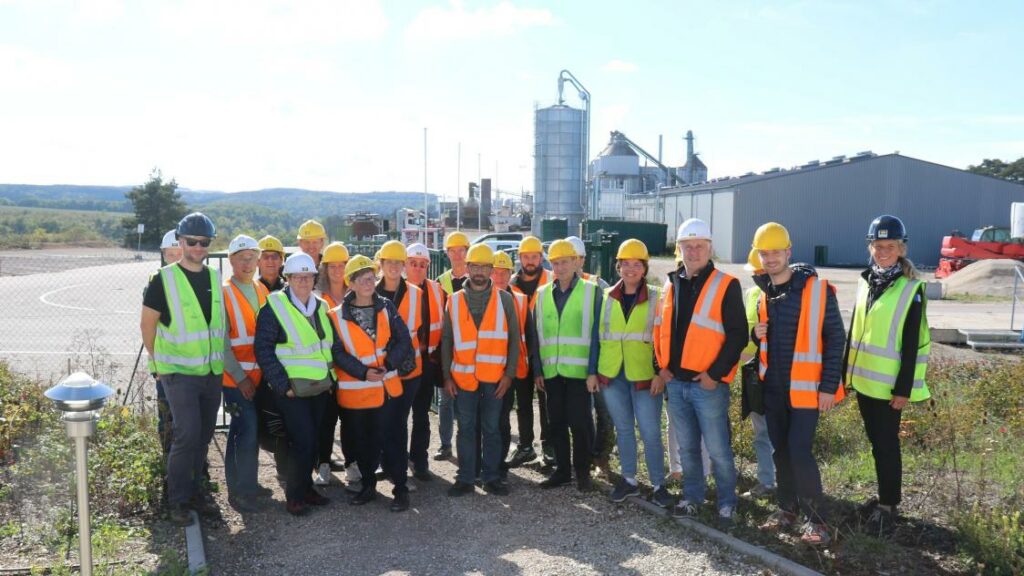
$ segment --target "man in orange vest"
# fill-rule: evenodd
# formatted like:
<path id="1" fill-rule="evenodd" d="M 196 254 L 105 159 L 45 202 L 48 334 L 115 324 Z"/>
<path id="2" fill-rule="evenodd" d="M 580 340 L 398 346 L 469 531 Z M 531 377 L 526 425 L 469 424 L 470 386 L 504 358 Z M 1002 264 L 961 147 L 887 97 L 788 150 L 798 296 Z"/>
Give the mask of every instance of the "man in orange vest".
<path id="1" fill-rule="evenodd" d="M 534 440 L 534 409 L 533 402 L 535 387 L 533 381 L 541 372 L 539 359 L 535 362 L 532 355 L 528 360 L 530 374 L 525 378 L 517 378 L 514 382 L 519 442 L 508 460 L 508 467 L 513 468 L 535 461 L 537 457 L 533 444 Z M 553 277 L 551 273 L 543 267 L 543 247 L 541 241 L 533 236 L 526 236 L 520 242 L 518 252 L 520 270 L 511 277 L 510 284 L 512 292 L 524 295 L 528 302 L 528 307 L 531 312 L 535 309 L 535 295 L 538 287 L 550 282 Z M 555 459 L 553 445 L 549 442 L 546 394 L 543 390 L 536 390 L 538 401 L 537 417 L 540 425 L 540 439 L 544 463 L 547 467 L 554 465 Z M 529 322 L 535 329 L 534 322 Z"/>
<path id="2" fill-rule="evenodd" d="M 826 545 L 832 540 L 821 508 L 822 488 L 819 469 L 811 450 L 820 414 L 831 409 L 845 394 L 840 381 L 845 333 L 834 290 L 827 282 L 818 279 L 816 271 L 807 264 L 789 264 L 792 253 L 788 231 L 780 224 L 769 222 L 755 232 L 753 246 L 758 252 L 763 273 L 754 276 L 755 283 L 762 292 L 758 305 L 758 323 L 753 330 L 753 339 L 759 346 L 759 375 L 763 383 L 765 417 L 774 452 L 777 487 L 776 497 L 779 508 L 761 527 L 766 530 L 785 530 L 794 526 L 799 511 L 806 517 L 800 540 L 809 545 Z"/>
<path id="3" fill-rule="evenodd" d="M 223 291 L 229 337 L 225 341 L 223 383 L 224 410 L 231 418 L 224 457 L 225 474 L 230 504 L 241 512 L 251 512 L 258 508 L 255 498 L 260 495 L 269 495 L 269 490 L 260 488 L 257 480 L 258 466 L 257 410 L 254 399 L 262 374 L 256 362 L 253 346 L 257 313 L 266 301 L 268 292 L 265 286 L 253 279 L 260 252 L 256 240 L 246 235 L 239 235 L 230 242 L 228 250 L 233 276 L 223 284 Z"/>
<path id="4" fill-rule="evenodd" d="M 458 428 L 456 439 L 458 462 L 457 482 L 448 490 L 449 496 L 461 496 L 474 490 L 477 456 L 482 451 L 481 478 L 486 492 L 497 495 L 507 495 L 509 491 L 500 474 L 501 441 L 499 423 L 503 399 L 512 384 L 520 354 L 520 332 L 518 318 L 512 294 L 495 288 L 490 281 L 494 258 L 492 249 L 483 243 L 471 247 L 467 256 L 469 280 L 449 301 L 442 329 L 442 365 L 446 394 L 455 399 Z M 478 416 L 482 437 L 481 451 L 477 449 L 476 433 Z"/>
<path id="5" fill-rule="evenodd" d="M 683 478 L 683 495 L 672 511 L 674 516 L 695 517 L 698 505 L 704 500 L 706 486 L 701 457 L 702 436 L 710 456 L 716 485 L 718 518 L 722 527 L 732 526 L 736 503 L 736 471 L 731 443 L 728 414 L 730 391 L 728 384 L 732 382 L 740 355 L 749 338 L 742 292 L 739 281 L 715 268 L 711 258 L 713 252 L 710 227 L 703 221 L 692 217 L 681 224 L 677 233 L 677 248 L 682 257 L 680 268 L 670 274 L 663 290 L 662 323 L 654 328 L 655 356 L 660 370 L 651 383 L 652 394 L 667 389 L 669 410 L 678 426 L 674 429 L 680 449 Z"/>
<path id="6" fill-rule="evenodd" d="M 428 450 L 430 439 L 430 427 L 429 410 L 436 390 L 443 386 L 440 363 L 440 347 L 442 331 L 442 321 L 448 296 L 439 283 L 428 278 L 430 263 L 430 252 L 424 244 L 415 243 L 408 246 L 405 271 L 408 284 L 421 288 L 423 296 L 421 310 L 422 319 L 418 334 L 418 339 L 423 372 L 420 385 L 412 402 L 412 428 L 410 436 L 409 457 L 413 467 L 413 478 L 422 481 L 430 481 Z"/>

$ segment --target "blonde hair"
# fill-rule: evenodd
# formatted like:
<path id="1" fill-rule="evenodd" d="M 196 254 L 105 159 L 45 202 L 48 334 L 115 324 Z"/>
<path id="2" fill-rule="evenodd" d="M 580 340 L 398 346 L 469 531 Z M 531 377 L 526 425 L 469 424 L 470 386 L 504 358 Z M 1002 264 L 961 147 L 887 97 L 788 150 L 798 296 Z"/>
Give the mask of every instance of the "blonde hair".
<path id="1" fill-rule="evenodd" d="M 897 262 L 901 269 L 903 276 L 910 280 L 918 279 L 919 273 L 912 261 L 906 257 L 907 247 L 905 240 L 899 240 L 900 256 L 899 254 Z M 873 243 L 868 243 L 869 254 L 871 254 L 871 248 Z"/>

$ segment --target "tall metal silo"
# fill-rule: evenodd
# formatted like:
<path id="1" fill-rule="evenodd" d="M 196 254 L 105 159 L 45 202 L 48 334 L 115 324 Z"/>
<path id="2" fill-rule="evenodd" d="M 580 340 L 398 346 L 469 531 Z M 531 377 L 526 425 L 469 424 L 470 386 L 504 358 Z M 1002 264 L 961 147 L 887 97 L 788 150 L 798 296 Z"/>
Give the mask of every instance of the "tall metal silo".
<path id="1" fill-rule="evenodd" d="M 585 111 L 564 105 L 556 105 L 535 110 L 535 148 L 534 217 L 532 221 L 532 233 L 540 237 L 542 220 L 549 218 L 565 218 L 568 222 L 568 228 L 571 234 L 578 234 L 579 225 L 584 216 L 586 151 L 586 136 Z"/>

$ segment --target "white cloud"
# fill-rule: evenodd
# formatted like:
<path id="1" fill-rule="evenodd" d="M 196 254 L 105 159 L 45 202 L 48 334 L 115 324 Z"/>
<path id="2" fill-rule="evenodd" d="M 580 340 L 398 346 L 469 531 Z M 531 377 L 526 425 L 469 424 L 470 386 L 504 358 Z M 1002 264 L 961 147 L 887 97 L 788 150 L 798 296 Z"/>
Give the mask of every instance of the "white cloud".
<path id="1" fill-rule="evenodd" d="M 639 67 L 634 63 L 617 59 L 612 59 L 602 67 L 604 71 L 616 73 L 628 73 L 635 72 Z"/>
<path id="2" fill-rule="evenodd" d="M 405 30 L 407 41 L 430 41 L 461 40 L 502 36 L 510 36 L 526 28 L 554 26 L 558 24 L 557 18 L 547 9 L 535 8 L 521 8 L 508 1 L 503 1 L 492 7 L 467 10 L 461 0 L 452 0 L 447 7 L 431 7 L 420 11 Z"/>

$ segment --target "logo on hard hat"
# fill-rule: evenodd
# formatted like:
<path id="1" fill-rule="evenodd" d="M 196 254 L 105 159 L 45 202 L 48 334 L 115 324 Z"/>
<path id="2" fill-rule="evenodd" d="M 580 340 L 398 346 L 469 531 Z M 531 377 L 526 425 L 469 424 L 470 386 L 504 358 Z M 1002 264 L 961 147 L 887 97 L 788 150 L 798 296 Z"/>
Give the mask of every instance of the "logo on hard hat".
<path id="1" fill-rule="evenodd" d="M 888 236 L 888 230 L 882 229 L 880 231 L 879 229 L 878 234 L 877 233 L 878 238 L 887 238 Z"/>

